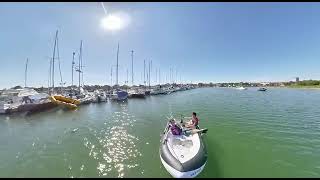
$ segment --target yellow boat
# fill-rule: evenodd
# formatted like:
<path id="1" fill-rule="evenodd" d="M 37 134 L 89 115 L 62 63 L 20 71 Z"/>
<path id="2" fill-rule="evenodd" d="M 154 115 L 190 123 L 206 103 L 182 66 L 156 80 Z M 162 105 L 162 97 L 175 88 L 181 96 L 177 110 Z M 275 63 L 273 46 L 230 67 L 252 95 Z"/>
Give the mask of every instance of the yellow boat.
<path id="1" fill-rule="evenodd" d="M 57 95 L 53 95 L 55 96 L 50 96 L 50 100 L 54 103 L 58 105 L 62 105 L 68 108 L 73 109 L 77 108 L 77 105 L 81 104 L 80 103 L 80 101 L 75 99 L 69 98 L 63 96 Z"/>

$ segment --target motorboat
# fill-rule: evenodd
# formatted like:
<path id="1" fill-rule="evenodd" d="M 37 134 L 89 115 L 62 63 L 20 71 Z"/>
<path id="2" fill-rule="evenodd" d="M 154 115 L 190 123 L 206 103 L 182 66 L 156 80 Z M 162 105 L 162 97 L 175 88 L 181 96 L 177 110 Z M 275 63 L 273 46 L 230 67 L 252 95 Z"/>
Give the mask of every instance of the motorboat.
<path id="1" fill-rule="evenodd" d="M 50 101 L 48 94 L 44 93 L 39 93 L 33 89 L 25 89 L 19 93 L 18 96 L 22 98 L 22 102 L 21 105 L 18 106 L 17 111 L 20 112 L 25 112 L 32 113 L 39 112 L 54 108 L 56 107 L 56 105 Z"/>
<path id="2" fill-rule="evenodd" d="M 99 102 L 99 97 L 100 93 L 99 91 L 89 92 L 86 90 L 85 90 L 81 87 L 80 86 L 80 91 L 78 95 L 77 95 L 75 99 L 79 100 L 81 105 L 93 103 L 95 103 Z M 71 96 L 70 98 L 72 98 Z"/>
<path id="3" fill-rule="evenodd" d="M 151 91 L 149 90 L 145 90 L 145 95 L 148 96 L 150 95 Z"/>
<path id="4" fill-rule="evenodd" d="M 4 91 L 3 91 L 0 97 L 0 114 L 9 114 L 14 112 L 18 112 L 18 108 L 22 103 L 22 97 L 18 96 L 18 94 L 24 89 L 9 89 Z"/>
<path id="5" fill-rule="evenodd" d="M 173 91 L 169 89 L 167 89 L 166 92 L 167 95 L 171 94 Z"/>
<path id="6" fill-rule="evenodd" d="M 128 96 L 128 93 L 125 91 L 121 90 L 117 90 L 116 95 L 117 93 L 117 100 L 120 101 L 127 100 Z"/>
<path id="7" fill-rule="evenodd" d="M 134 90 L 130 90 L 128 93 L 128 97 L 131 98 L 145 98 L 145 96 L 146 96 L 144 92 L 140 91 L 135 89 L 136 90 L 132 89 Z"/>
<path id="8" fill-rule="evenodd" d="M 99 93 L 98 96 L 98 102 L 106 102 L 107 100 L 107 96 L 105 92 L 101 92 L 103 93 Z"/>
<path id="9" fill-rule="evenodd" d="M 160 87 L 153 89 L 150 93 L 150 95 L 156 95 L 164 94 L 168 93 L 164 90 L 166 89 L 163 89 L 160 85 Z"/>
<path id="10" fill-rule="evenodd" d="M 197 176 L 204 168 L 207 162 L 207 153 L 205 144 L 203 141 L 203 136 L 207 131 L 207 129 L 193 129 L 197 132 L 193 133 L 187 133 L 189 130 L 182 127 L 182 123 L 173 119 L 177 125 L 181 127 L 183 132 L 182 135 L 173 135 L 171 131 L 168 122 L 167 124 L 162 136 L 161 136 L 159 152 L 161 161 L 166 170 L 175 178 L 192 178 Z"/>
<path id="11" fill-rule="evenodd" d="M 170 94 L 177 91 L 175 89 L 172 85 L 170 88 L 169 86 L 166 90 L 166 94 Z"/>
<path id="12" fill-rule="evenodd" d="M 242 86 L 238 87 L 236 87 L 236 89 L 241 90 L 246 90 L 248 89 Z"/>
<path id="13" fill-rule="evenodd" d="M 97 98 L 93 95 L 88 93 L 86 94 L 82 94 L 84 95 L 80 96 L 78 100 L 80 101 L 80 104 L 87 104 L 94 103 L 96 100 Z"/>
<path id="14" fill-rule="evenodd" d="M 181 91 L 184 90 L 180 87 L 177 87 L 176 86 L 175 91 Z"/>
<path id="15" fill-rule="evenodd" d="M 125 91 L 118 89 L 111 95 L 111 100 L 122 101 L 123 101 L 127 100 L 128 96 L 128 93 Z"/>
<path id="16" fill-rule="evenodd" d="M 33 89 L 25 88 L 24 89 L 12 90 L 11 89 L 6 91 L 1 95 L 0 100 L 0 114 L 7 114 L 20 113 L 24 112 L 31 113 L 38 112 L 50 109 L 56 107 L 56 105 L 51 102 L 48 98 L 48 95 L 45 93 L 39 93 Z"/>
<path id="17" fill-rule="evenodd" d="M 262 87 L 257 90 L 259 91 L 266 91 L 267 89 L 263 87 Z"/>
<path id="18" fill-rule="evenodd" d="M 167 94 L 167 92 L 165 90 L 161 89 L 155 89 L 151 91 L 150 94 L 151 95 L 158 95 Z"/>
<path id="19" fill-rule="evenodd" d="M 117 99 L 117 94 L 114 92 L 109 95 L 110 100 L 112 100 L 116 101 L 118 98 Z"/>

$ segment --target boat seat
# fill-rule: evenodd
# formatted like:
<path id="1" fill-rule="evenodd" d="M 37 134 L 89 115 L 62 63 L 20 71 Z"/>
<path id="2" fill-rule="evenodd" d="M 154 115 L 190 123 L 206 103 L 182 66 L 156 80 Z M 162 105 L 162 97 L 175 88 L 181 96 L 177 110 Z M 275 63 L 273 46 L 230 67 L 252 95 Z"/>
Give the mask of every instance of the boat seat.
<path id="1" fill-rule="evenodd" d="M 178 146 L 182 147 L 180 146 L 187 148 L 189 148 L 193 146 L 193 144 L 192 140 L 186 139 L 187 138 L 183 135 L 181 136 L 177 136 L 171 140 L 173 141 L 171 142 L 173 146 Z"/>

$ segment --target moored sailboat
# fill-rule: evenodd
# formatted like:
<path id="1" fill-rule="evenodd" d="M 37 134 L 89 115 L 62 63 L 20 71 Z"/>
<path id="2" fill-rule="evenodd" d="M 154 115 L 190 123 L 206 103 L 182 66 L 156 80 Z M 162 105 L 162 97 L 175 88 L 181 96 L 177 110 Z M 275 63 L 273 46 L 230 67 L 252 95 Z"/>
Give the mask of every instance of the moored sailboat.
<path id="1" fill-rule="evenodd" d="M 49 90 L 50 97 L 48 98 L 52 101 L 51 102 L 64 108 L 73 109 L 77 108 L 77 105 L 81 102 L 75 99 L 69 98 L 63 95 L 62 96 L 62 92 L 58 93 L 55 92 L 54 82 L 54 78 L 55 70 L 54 72 L 55 59 L 56 51 L 58 55 L 59 65 L 60 74 L 61 82 L 61 87 L 62 85 L 62 77 L 61 73 L 59 56 L 58 39 L 58 31 L 57 29 L 55 39 L 53 52 L 52 63 L 50 66 L 50 73 L 51 73 L 50 77 L 52 77 L 52 91 Z M 81 48 L 82 46 L 82 41 L 81 43 Z"/>

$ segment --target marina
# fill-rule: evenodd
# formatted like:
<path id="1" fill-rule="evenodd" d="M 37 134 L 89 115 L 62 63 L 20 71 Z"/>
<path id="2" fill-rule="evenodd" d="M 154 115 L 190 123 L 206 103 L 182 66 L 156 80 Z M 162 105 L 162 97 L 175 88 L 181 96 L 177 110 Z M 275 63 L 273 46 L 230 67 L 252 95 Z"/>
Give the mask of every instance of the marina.
<path id="1" fill-rule="evenodd" d="M 169 95 L 149 96 L 144 99 L 132 98 L 125 102 L 111 101 L 81 105 L 74 111 L 53 110 L 34 114 L 26 116 L 22 114 L 0 116 L 0 140 L 3 144 L 0 149 L 0 158 L 7 163 L 1 164 L 0 173 L 2 177 L 168 177 L 172 177 L 162 164 L 159 155 L 160 136 L 163 132 L 168 117 L 172 116 L 180 119 L 181 115 L 186 117 L 191 116 L 192 111 L 197 112 L 201 128 L 209 128 L 204 137 L 204 141 L 207 146 L 208 158 L 205 167 L 197 177 L 319 177 L 319 149 L 320 145 L 318 128 L 319 110 L 315 105 L 320 99 L 320 91 L 284 88 L 270 88 L 264 93 L 258 92 L 256 88 L 250 88 L 246 91 L 241 91 L 231 88 L 196 88 L 191 90 L 173 93 Z"/>
<path id="2" fill-rule="evenodd" d="M 285 178 L 320 177 L 320 94 L 318 37 L 319 31 L 320 4 L 258 3 L 226 3 L 220 2 L 190 3 L 100 2 L 56 3 L 44 2 L 14 3 L 0 3 L 1 40 L 0 71 L 0 178 Z"/>
<path id="3" fill-rule="evenodd" d="M 149 96 L 146 92 L 144 87 L 139 89 L 140 88 L 126 89 L 129 91 L 118 89 L 114 90 L 113 93 L 108 96 L 108 91 L 98 90 L 98 89 L 92 92 L 89 92 L 81 87 L 80 94 L 76 96 L 72 95 L 72 93 L 65 93 L 65 96 L 59 95 L 53 95 L 51 96 L 44 91 L 44 92 L 39 93 L 33 89 L 29 88 L 25 88 L 4 90 L 0 95 L 0 115 L 3 115 L 17 113 L 31 113 L 45 111 L 55 108 L 59 106 L 63 109 L 67 108 L 72 109 L 76 109 L 80 105 L 85 105 L 93 103 L 101 103 L 111 101 L 125 101 L 129 98 L 146 98 L 146 96 Z M 177 85 L 174 88 L 171 84 L 167 86 L 171 88 L 167 88 L 160 94 L 169 94 L 174 91 L 171 89 L 176 89 L 174 92 L 177 92 L 177 89 L 183 89 L 186 90 L 195 88 L 196 85 Z M 152 92 L 150 95 L 158 95 L 158 93 L 153 93 L 158 87 L 151 87 Z M 179 88 L 184 87 L 186 88 Z"/>

